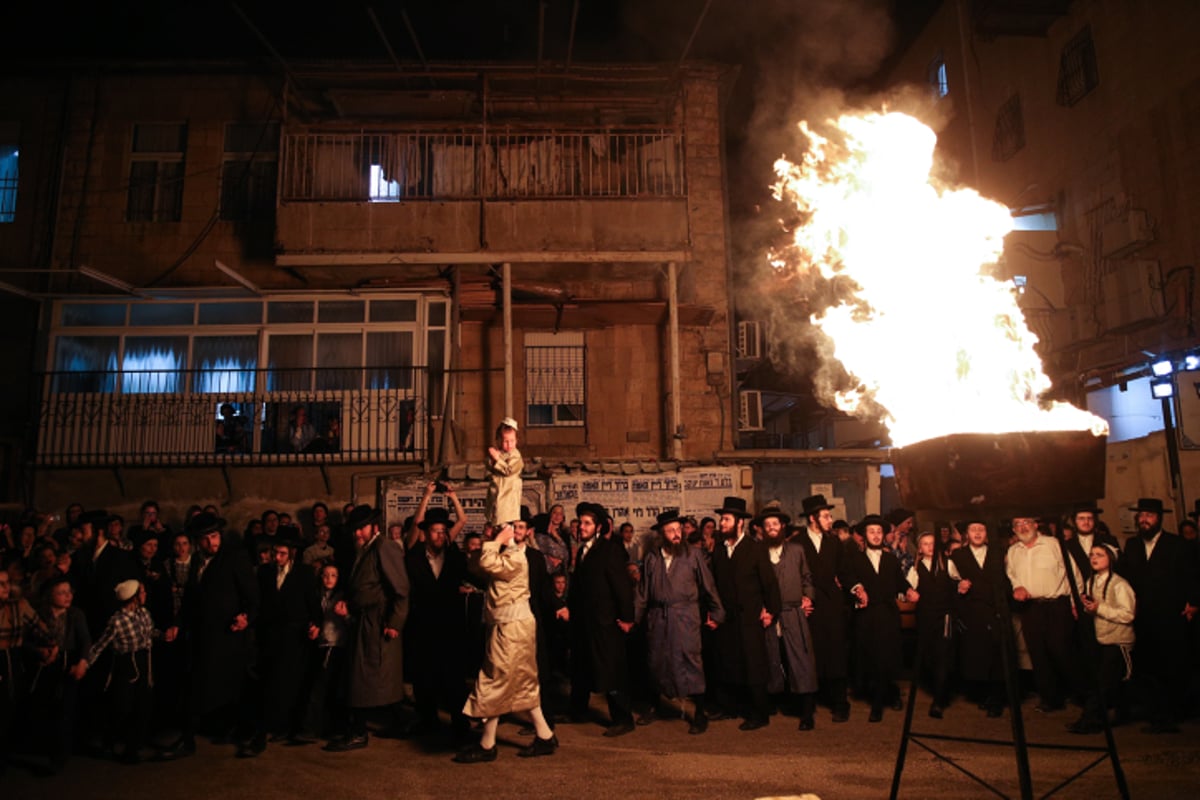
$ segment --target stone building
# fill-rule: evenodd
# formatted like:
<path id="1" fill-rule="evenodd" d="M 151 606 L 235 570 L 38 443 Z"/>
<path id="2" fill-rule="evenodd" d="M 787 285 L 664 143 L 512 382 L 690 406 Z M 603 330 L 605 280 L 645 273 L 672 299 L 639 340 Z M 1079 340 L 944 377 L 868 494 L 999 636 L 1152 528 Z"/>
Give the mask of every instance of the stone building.
<path id="1" fill-rule="evenodd" d="M 522 422 L 522 449 L 546 474 L 623 464 L 626 471 L 659 471 L 711 461 L 733 441 L 733 412 L 722 107 L 732 74 L 712 64 L 595 66 L 459 65 L 412 70 L 344 63 L 291 63 L 285 75 L 233 62 L 63 64 L 0 81 L 6 109 L 0 135 L 20 156 L 0 237 L 5 307 L 28 321 L 4 358 L 33 367 L 24 413 L 12 411 L 4 431 L 14 466 L 29 464 L 26 496 L 40 508 L 136 504 L 155 496 L 166 508 L 214 501 L 236 519 L 270 506 L 374 499 L 379 479 L 428 475 L 446 467 L 454 477 L 476 477 L 498 420 L 507 414 Z"/>

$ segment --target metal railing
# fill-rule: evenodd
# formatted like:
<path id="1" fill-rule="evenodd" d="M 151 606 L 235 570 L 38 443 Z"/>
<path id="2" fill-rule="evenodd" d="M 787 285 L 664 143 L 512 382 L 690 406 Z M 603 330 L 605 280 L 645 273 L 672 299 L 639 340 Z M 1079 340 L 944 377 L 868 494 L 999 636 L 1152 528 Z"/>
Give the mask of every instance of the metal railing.
<path id="1" fill-rule="evenodd" d="M 425 459 L 431 438 L 432 415 L 440 412 L 444 372 L 420 367 L 383 368 L 190 370 L 45 373 L 37 423 L 36 463 L 49 466 L 122 465 L 160 465 L 420 462 Z"/>
<path id="2" fill-rule="evenodd" d="M 590 198 L 685 197 L 683 134 L 671 129 L 620 131 L 487 131 L 466 129 L 452 132 L 382 131 L 285 133 L 281 150 L 281 201 L 286 202 L 319 201 L 395 202 L 427 199 Z"/>

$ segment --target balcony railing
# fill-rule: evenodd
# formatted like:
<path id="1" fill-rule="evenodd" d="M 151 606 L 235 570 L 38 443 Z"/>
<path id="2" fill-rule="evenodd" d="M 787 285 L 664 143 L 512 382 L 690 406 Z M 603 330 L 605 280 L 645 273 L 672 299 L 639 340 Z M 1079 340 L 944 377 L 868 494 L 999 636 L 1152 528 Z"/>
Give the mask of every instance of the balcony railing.
<path id="1" fill-rule="evenodd" d="M 36 463 L 51 466 L 355 463 L 419 462 L 425 459 L 430 441 L 431 414 L 440 410 L 440 401 L 431 405 L 428 398 L 442 396 L 443 372 L 411 367 L 368 368 L 106 372 L 45 373 L 37 427 Z"/>
<path id="2" fill-rule="evenodd" d="M 683 138 L 680 132 L 669 129 L 621 131 L 487 131 L 466 129 L 452 132 L 359 132 L 288 133 L 283 136 L 281 159 L 281 198 L 283 202 L 318 201 L 392 202 L 437 199 L 594 198 L 681 197 L 685 195 Z"/>

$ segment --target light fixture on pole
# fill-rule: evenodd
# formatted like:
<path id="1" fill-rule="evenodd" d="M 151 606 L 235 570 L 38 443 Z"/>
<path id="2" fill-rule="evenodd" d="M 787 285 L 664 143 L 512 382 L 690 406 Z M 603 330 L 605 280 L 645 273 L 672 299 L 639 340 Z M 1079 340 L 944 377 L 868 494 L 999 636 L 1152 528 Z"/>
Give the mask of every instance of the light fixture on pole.
<path id="1" fill-rule="evenodd" d="M 1174 381 L 1170 375 L 1157 377 L 1152 379 L 1150 385 L 1152 397 L 1156 399 L 1165 400 L 1174 396 Z"/>

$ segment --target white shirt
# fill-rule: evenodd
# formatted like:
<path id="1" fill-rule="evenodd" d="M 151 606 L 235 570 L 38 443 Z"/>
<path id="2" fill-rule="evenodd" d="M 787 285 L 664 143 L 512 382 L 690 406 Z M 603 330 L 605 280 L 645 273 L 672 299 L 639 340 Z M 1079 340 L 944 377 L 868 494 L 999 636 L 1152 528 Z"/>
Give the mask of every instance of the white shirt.
<path id="1" fill-rule="evenodd" d="M 1155 547 L 1161 536 L 1161 529 L 1151 540 L 1147 541 L 1143 540 L 1144 542 L 1146 557 L 1148 562 Z"/>
<path id="2" fill-rule="evenodd" d="M 727 540 L 725 544 L 728 556 L 732 558 L 734 551 L 743 539 L 746 534 L 742 533 L 731 543 Z"/>
<path id="3" fill-rule="evenodd" d="M 292 563 L 288 561 L 288 563 L 277 568 L 276 585 L 277 590 L 280 590 L 290 571 Z"/>
<path id="4" fill-rule="evenodd" d="M 587 556 L 595 541 L 595 535 L 584 543 L 579 556 L 579 561 L 581 561 Z"/>
<path id="5" fill-rule="evenodd" d="M 907 571 L 906 580 L 913 589 L 917 589 L 919 582 L 919 576 L 916 564 Z M 919 560 L 925 567 L 927 571 L 932 571 L 933 567 L 931 558 L 923 558 Z"/>
<path id="6" fill-rule="evenodd" d="M 875 549 L 868 547 L 865 552 L 876 574 L 879 574 L 880 565 L 880 561 L 882 553 L 882 549 Z"/>
<path id="7" fill-rule="evenodd" d="M 811 527 L 807 529 L 808 535 L 817 553 L 820 553 L 823 535 L 820 531 L 814 532 Z"/>
<path id="8" fill-rule="evenodd" d="M 428 561 L 436 581 L 439 578 L 444 564 L 444 551 L 435 554 L 427 548 L 425 552 Z"/>
<path id="9" fill-rule="evenodd" d="M 1019 541 L 1009 547 L 1006 559 L 1006 571 L 1014 588 L 1024 587 L 1032 599 L 1050 599 L 1071 595 L 1059 543 L 1054 538 L 1038 534 L 1030 546 Z M 1076 586 L 1082 586 L 1082 579 L 1072 558 L 1070 565 L 1075 572 Z"/>
<path id="10" fill-rule="evenodd" d="M 1089 555 L 1094 542 L 1094 533 L 1090 533 L 1088 534 L 1076 534 L 1085 556 Z"/>
<path id="11" fill-rule="evenodd" d="M 768 548 L 768 552 L 771 563 L 775 565 L 779 563 L 782 557 L 783 546 L 782 543 L 778 546 Z"/>
<path id="12" fill-rule="evenodd" d="M 671 565 L 674 557 L 666 548 L 661 550 L 661 554 L 663 559 L 666 571 L 669 571 Z"/>

